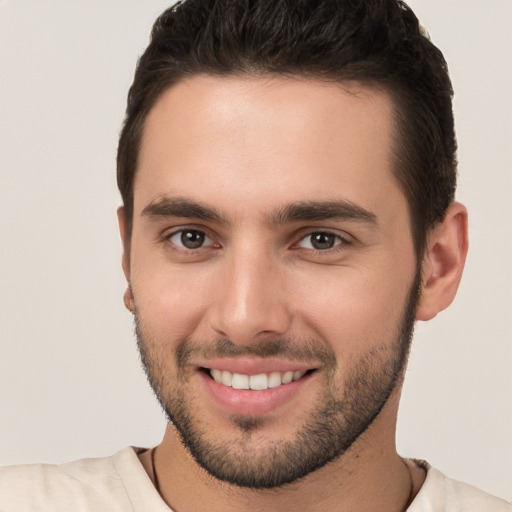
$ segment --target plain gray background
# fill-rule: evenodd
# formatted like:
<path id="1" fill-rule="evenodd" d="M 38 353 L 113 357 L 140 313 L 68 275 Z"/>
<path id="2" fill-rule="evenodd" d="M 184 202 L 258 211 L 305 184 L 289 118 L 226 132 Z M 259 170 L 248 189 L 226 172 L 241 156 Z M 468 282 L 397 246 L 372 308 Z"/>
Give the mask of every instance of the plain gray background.
<path id="1" fill-rule="evenodd" d="M 120 267 L 121 250 L 114 211 L 120 202 L 115 183 L 115 156 L 118 133 L 137 57 L 146 46 L 152 21 L 170 3 L 160 0 L 0 0 L 0 464 L 35 462 L 60 462 L 80 457 L 108 455 L 126 445 L 153 446 L 162 437 L 165 421 L 140 369 L 130 317 L 121 300 L 125 285 Z M 512 499 L 512 347 L 512 150 L 512 2 L 508 0 L 416 0 L 409 2 L 448 61 L 456 93 L 455 110 L 459 143 L 460 179 L 458 198 L 469 207 L 471 247 L 463 282 L 454 305 L 431 322 L 418 325 L 399 418 L 398 444 L 401 454 L 426 459 L 452 477 L 467 481 L 504 498 Z"/>

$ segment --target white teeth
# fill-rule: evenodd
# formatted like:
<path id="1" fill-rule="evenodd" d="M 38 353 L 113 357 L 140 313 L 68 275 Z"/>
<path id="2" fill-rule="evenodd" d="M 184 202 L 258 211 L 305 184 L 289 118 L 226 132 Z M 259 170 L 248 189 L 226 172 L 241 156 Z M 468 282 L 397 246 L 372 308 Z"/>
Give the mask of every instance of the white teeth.
<path id="1" fill-rule="evenodd" d="M 282 383 L 281 377 L 281 373 L 277 372 L 273 372 L 269 375 L 268 380 L 268 387 L 270 388 L 274 388 L 280 386 Z"/>
<path id="2" fill-rule="evenodd" d="M 233 376 L 231 372 L 227 371 L 222 371 L 221 374 L 221 383 L 227 386 L 232 386 L 232 378 Z"/>
<path id="3" fill-rule="evenodd" d="M 233 374 L 232 375 L 232 381 L 231 386 L 232 388 L 241 390 L 242 389 L 249 389 L 249 376 L 247 375 L 239 374 L 235 373 Z"/>
<path id="4" fill-rule="evenodd" d="M 235 389 L 240 389 L 263 390 L 270 388 L 275 388 L 299 379 L 307 372 L 305 371 L 272 372 L 269 374 L 248 375 L 236 373 L 232 373 L 226 370 L 222 371 L 217 369 L 210 369 L 210 374 L 216 382 Z"/>
<path id="5" fill-rule="evenodd" d="M 293 373 L 293 381 L 295 381 L 301 378 L 306 372 L 304 371 L 296 371 L 294 372 Z"/>
<path id="6" fill-rule="evenodd" d="M 290 383 L 293 379 L 293 371 L 288 371 L 282 375 L 282 383 L 285 384 Z"/>
<path id="7" fill-rule="evenodd" d="M 250 389 L 255 390 L 263 390 L 268 388 L 268 379 L 266 375 L 267 374 L 257 374 L 259 375 L 254 375 L 250 376 L 249 381 L 249 383 Z"/>
<path id="8" fill-rule="evenodd" d="M 219 383 L 222 383 L 222 371 L 217 369 L 211 369 L 210 372 L 215 381 Z"/>

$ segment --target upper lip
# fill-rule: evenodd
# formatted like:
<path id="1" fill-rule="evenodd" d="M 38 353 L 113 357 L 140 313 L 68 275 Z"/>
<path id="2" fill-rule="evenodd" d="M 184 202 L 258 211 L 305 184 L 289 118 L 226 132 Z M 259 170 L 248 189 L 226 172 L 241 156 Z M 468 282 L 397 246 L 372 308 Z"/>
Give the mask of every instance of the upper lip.
<path id="1" fill-rule="evenodd" d="M 318 368 L 314 364 L 303 362 L 288 360 L 239 357 L 241 358 L 225 358 L 211 359 L 199 362 L 198 361 L 197 368 L 217 369 L 219 370 L 248 375 L 254 375 L 275 372 L 302 371 L 312 370 Z"/>

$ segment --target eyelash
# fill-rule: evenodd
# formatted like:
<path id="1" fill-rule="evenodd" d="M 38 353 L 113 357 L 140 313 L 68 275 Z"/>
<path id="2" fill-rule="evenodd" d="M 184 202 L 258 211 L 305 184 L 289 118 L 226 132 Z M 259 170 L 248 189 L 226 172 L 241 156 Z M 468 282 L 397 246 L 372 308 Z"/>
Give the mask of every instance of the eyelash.
<path id="1" fill-rule="evenodd" d="M 171 232 L 167 232 L 163 234 L 163 241 L 167 243 L 172 245 L 176 250 L 187 252 L 195 252 L 211 245 L 216 245 L 220 247 L 220 245 L 215 243 L 205 230 L 193 227 L 186 227 L 174 230 Z M 172 241 L 172 238 L 180 234 L 182 236 L 187 233 L 195 233 L 201 235 L 213 243 L 206 246 L 202 245 L 196 248 L 188 248 L 184 246 Z"/>
<path id="2" fill-rule="evenodd" d="M 309 231 L 302 236 L 301 237 L 298 242 L 293 246 L 298 248 L 296 249 L 301 249 L 300 244 L 309 238 L 310 240 L 315 235 L 325 235 L 336 238 L 335 243 L 336 244 L 331 247 L 324 249 L 317 249 L 313 247 L 305 249 L 315 254 L 324 255 L 332 254 L 334 252 L 340 251 L 346 249 L 346 247 L 352 243 L 348 236 L 343 236 L 339 233 L 324 229 L 322 230 L 317 230 Z"/>
<path id="3" fill-rule="evenodd" d="M 320 229 L 316 230 L 311 230 L 301 233 L 299 240 L 292 245 L 290 249 L 297 250 L 304 249 L 310 253 L 322 255 L 326 255 L 346 249 L 346 246 L 350 245 L 354 242 L 348 235 L 344 236 L 337 232 L 333 232 L 326 229 Z M 169 232 L 165 232 L 162 236 L 163 242 L 170 244 L 176 250 L 189 253 L 195 253 L 202 249 L 211 247 L 216 248 L 221 248 L 220 244 L 214 242 L 213 238 L 203 228 L 187 227 L 183 227 Z M 309 237 L 313 237 L 315 235 L 325 235 L 336 238 L 338 243 L 331 247 L 325 249 L 303 248 L 299 245 Z M 201 245 L 196 248 L 189 248 L 172 241 L 172 238 L 180 234 L 182 236 L 186 233 L 195 233 L 203 236 L 212 243 L 205 245 Z"/>

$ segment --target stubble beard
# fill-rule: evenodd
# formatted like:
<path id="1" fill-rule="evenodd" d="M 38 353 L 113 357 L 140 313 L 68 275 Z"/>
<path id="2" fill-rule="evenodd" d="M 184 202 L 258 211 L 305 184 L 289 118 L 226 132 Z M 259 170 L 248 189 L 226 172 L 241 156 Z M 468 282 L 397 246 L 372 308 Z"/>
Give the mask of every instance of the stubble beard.
<path id="1" fill-rule="evenodd" d="M 257 489 L 270 489 L 290 484 L 333 461 L 340 458 L 361 438 L 377 417 L 404 374 L 413 333 L 420 288 L 420 272 L 418 271 L 411 287 L 406 305 L 392 345 L 383 343 L 373 348 L 364 355 L 345 377 L 340 390 L 334 379 L 337 364 L 334 352 L 317 342 L 293 343 L 288 340 L 267 340 L 252 346 L 239 347 L 226 340 L 218 340 L 211 345 L 216 356 L 255 355 L 260 357 L 281 355 L 293 359 L 313 358 L 323 362 L 321 399 L 292 440 L 261 442 L 254 442 L 265 423 L 264 418 L 233 415 L 230 419 L 234 427 L 242 433 L 237 443 L 212 436 L 201 420 L 201 412 L 191 399 L 189 379 L 193 372 L 186 368 L 191 353 L 205 347 L 184 338 L 175 353 L 178 375 L 175 383 L 171 383 L 163 362 L 145 329 L 141 317 L 135 312 L 136 335 L 142 363 L 150 384 L 168 419 L 176 428 L 183 444 L 198 464 L 214 477 L 236 486 Z"/>

